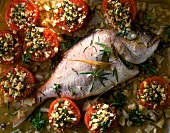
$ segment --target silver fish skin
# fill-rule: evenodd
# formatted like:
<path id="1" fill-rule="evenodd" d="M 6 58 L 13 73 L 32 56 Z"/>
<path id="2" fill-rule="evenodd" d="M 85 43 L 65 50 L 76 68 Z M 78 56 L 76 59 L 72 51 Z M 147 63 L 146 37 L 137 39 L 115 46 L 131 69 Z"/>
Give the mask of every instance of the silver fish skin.
<path id="1" fill-rule="evenodd" d="M 116 49 L 114 45 L 116 40 L 121 41 L 118 39 L 125 39 L 116 36 L 117 32 L 112 29 L 101 30 L 94 33 L 79 42 L 65 54 L 62 60 L 56 68 L 54 73 L 52 74 L 50 79 L 41 87 L 38 90 L 38 92 L 35 97 L 36 98 L 36 102 L 32 107 L 26 108 L 27 112 L 26 116 L 16 120 L 13 122 L 14 127 L 18 125 L 28 117 L 32 113 L 35 108 L 41 104 L 47 99 L 51 98 L 66 97 L 75 100 L 81 99 L 95 95 L 103 93 L 107 91 L 118 84 L 128 80 L 137 75 L 140 72 L 137 70 L 131 70 L 126 67 L 117 56 L 117 52 L 114 50 Z M 95 76 L 92 74 L 81 74 L 84 72 L 96 72 L 96 67 L 86 63 L 72 60 L 81 60 L 102 61 L 111 63 L 110 70 L 102 70 Z M 111 54 L 105 54 L 105 56 L 103 59 L 102 56 L 103 50 L 107 50 L 111 50 Z M 116 76 L 112 74 L 115 69 L 118 75 Z M 56 85 L 60 85 L 60 88 L 56 89 Z M 131 45 L 128 41 L 126 45 Z"/>

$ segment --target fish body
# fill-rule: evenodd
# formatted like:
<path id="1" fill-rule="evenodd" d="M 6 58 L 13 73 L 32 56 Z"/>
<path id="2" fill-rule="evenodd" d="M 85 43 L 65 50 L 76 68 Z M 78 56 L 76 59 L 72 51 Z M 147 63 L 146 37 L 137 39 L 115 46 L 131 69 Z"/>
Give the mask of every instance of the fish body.
<path id="1" fill-rule="evenodd" d="M 65 54 L 62 60 L 56 68 L 54 73 L 52 74 L 50 79 L 41 87 L 38 89 L 38 93 L 36 95 L 36 104 L 31 107 L 27 109 L 27 116 L 31 114 L 33 110 L 47 99 L 51 98 L 66 97 L 75 100 L 81 99 L 95 95 L 103 93 L 107 91 L 116 85 L 130 79 L 138 74 L 140 72 L 137 70 L 131 70 L 126 67 L 121 61 L 117 55 L 119 51 L 118 47 L 114 47 L 115 43 L 118 43 L 123 40 L 125 44 L 125 39 L 121 37 L 116 36 L 117 32 L 112 29 L 106 30 L 101 30 L 94 33 L 79 42 Z M 14 121 L 14 126 L 16 126 L 22 122 L 26 117 L 21 118 L 21 119 Z M 105 62 L 105 64 L 109 63 L 108 64 L 109 69 L 101 69 L 103 64 L 100 62 Z M 129 43 L 131 42 L 127 42 L 127 45 L 133 45 Z M 137 56 L 135 60 L 138 60 Z M 94 65 L 92 64 L 94 60 Z M 99 62 L 99 65 L 96 63 Z"/>

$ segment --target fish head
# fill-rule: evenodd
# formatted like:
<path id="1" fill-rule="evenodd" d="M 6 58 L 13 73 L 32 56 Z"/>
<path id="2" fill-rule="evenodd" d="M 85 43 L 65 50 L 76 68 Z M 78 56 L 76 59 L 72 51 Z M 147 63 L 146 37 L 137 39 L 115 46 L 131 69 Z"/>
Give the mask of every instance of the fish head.
<path id="1" fill-rule="evenodd" d="M 140 32 L 136 33 L 132 32 L 128 34 L 127 38 L 122 38 L 124 37 L 118 38 L 117 37 L 115 44 L 114 42 L 114 47 L 115 47 L 119 55 L 125 60 L 129 62 L 134 64 L 138 64 L 142 63 L 148 59 L 154 52 L 157 48 L 160 40 L 159 41 L 159 37 L 154 35 L 151 33 Z"/>

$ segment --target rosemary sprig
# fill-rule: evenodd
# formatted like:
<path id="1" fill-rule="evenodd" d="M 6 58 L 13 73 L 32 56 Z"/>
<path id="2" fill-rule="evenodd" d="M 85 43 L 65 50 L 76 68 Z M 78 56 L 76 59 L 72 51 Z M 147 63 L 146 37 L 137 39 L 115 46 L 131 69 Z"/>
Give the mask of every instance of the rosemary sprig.
<path id="1" fill-rule="evenodd" d="M 108 80 L 108 78 L 104 76 L 111 74 L 112 73 L 105 73 L 100 75 L 99 74 L 98 78 L 101 84 L 105 87 L 104 82 L 103 84 L 103 80 Z"/>
<path id="2" fill-rule="evenodd" d="M 93 80 L 90 88 L 90 92 L 91 92 L 94 86 L 94 80 Z"/>
<path id="3" fill-rule="evenodd" d="M 96 68 L 94 71 L 86 72 L 80 72 L 80 74 L 91 74 L 93 77 L 92 84 L 90 89 L 90 93 L 91 92 L 94 86 L 94 81 L 96 77 L 105 88 L 105 84 L 104 86 L 103 80 L 108 80 L 108 78 L 104 76 L 111 74 L 112 73 L 106 73 L 100 74 L 103 70 L 104 69 L 99 69 L 97 72 Z"/>
<path id="4" fill-rule="evenodd" d="M 118 73 L 116 67 L 115 66 L 113 72 L 113 76 L 117 77 L 116 78 L 117 83 L 118 81 Z"/>
<path id="5" fill-rule="evenodd" d="M 142 69 L 146 69 L 153 75 L 157 75 L 157 72 L 155 67 L 152 67 L 151 63 L 147 60 L 148 61 L 143 62 L 145 63 L 139 64 L 139 68 L 141 65 Z M 151 58 L 150 57 L 150 59 L 151 59 Z"/>
<path id="6" fill-rule="evenodd" d="M 96 44 L 101 46 L 101 47 L 104 49 L 100 51 L 102 52 L 101 59 L 101 61 L 106 53 L 109 57 L 112 52 L 113 51 L 109 48 L 105 46 L 107 45 L 99 42 L 95 42 Z"/>

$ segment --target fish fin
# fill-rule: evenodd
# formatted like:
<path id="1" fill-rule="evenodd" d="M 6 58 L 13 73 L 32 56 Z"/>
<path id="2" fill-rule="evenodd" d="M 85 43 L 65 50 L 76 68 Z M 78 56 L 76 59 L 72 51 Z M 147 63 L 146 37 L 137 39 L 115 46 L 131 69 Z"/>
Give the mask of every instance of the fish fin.
<path id="1" fill-rule="evenodd" d="M 111 70 L 111 63 L 98 61 L 92 60 L 79 60 L 67 59 L 70 61 L 76 61 L 85 63 L 99 68 L 102 69 L 107 70 Z"/>

